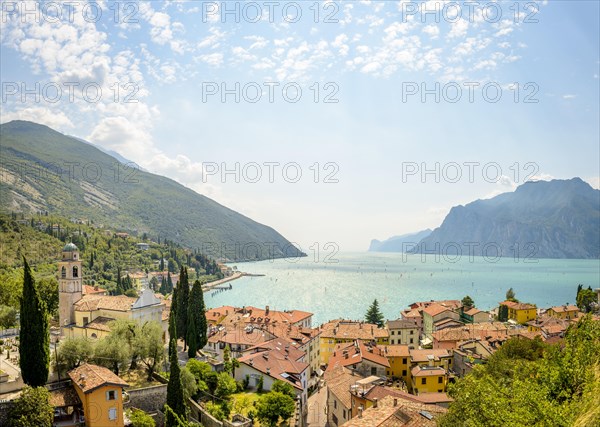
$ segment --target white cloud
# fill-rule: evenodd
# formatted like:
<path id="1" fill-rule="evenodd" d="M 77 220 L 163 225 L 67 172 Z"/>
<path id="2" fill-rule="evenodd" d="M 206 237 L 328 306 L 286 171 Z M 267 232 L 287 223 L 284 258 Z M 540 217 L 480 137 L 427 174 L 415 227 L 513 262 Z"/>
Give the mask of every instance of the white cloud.
<path id="1" fill-rule="evenodd" d="M 46 125 L 55 129 L 64 130 L 75 127 L 74 125 L 67 115 L 62 111 L 57 111 L 50 108 L 42 107 L 27 107 L 13 111 L 4 111 L 0 114 L 3 122 L 8 122 L 14 120 L 23 120 L 35 122 Z"/>
<path id="2" fill-rule="evenodd" d="M 439 35 L 440 31 L 438 27 L 434 24 L 430 24 L 423 27 L 422 32 L 429 35 L 432 39 L 436 39 Z"/>
<path id="3" fill-rule="evenodd" d="M 572 99 L 576 98 L 576 95 L 572 94 L 566 94 L 561 97 L 564 99 Z"/>

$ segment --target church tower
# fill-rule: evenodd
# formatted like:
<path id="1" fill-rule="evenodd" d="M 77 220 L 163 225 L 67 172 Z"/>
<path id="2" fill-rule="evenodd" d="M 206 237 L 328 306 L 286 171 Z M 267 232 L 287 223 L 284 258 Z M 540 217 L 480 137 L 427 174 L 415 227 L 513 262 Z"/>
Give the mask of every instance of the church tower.
<path id="1" fill-rule="evenodd" d="M 82 299 L 82 281 L 83 271 L 78 249 L 74 243 L 67 243 L 62 250 L 62 260 L 58 262 L 59 286 L 59 317 L 61 330 L 66 326 L 75 322 L 73 304 Z"/>

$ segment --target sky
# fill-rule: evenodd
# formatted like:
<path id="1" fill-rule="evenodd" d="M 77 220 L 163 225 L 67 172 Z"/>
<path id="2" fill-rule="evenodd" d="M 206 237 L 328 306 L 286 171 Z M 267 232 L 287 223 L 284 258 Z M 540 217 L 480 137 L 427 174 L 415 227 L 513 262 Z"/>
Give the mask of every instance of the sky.
<path id="1" fill-rule="evenodd" d="M 565 179 L 579 176 L 595 188 L 600 187 L 599 82 L 599 1 L 486 2 L 410 1 L 206 2 L 194 1 L 110 2 L 1 2 L 0 30 L 1 122 L 19 119 L 34 121 L 115 151 L 148 171 L 169 177 L 261 223 L 269 225 L 306 251 L 333 243 L 341 251 L 366 251 L 370 241 L 439 226 L 451 207 L 506 192 L 531 179 Z"/>

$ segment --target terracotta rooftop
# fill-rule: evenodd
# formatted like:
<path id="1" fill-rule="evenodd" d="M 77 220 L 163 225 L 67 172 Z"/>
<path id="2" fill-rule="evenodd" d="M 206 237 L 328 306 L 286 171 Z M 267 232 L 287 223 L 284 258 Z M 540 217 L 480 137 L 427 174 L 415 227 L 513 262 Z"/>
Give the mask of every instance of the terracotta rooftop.
<path id="1" fill-rule="evenodd" d="M 432 358 L 437 361 L 441 359 L 441 358 L 450 357 L 450 355 L 446 349 L 413 349 L 409 350 L 411 362 L 416 363 L 421 363 L 428 362 Z"/>
<path id="2" fill-rule="evenodd" d="M 85 295 L 98 294 L 105 294 L 107 293 L 106 289 L 101 288 L 97 286 L 83 285 L 82 289 L 82 293 Z"/>
<path id="3" fill-rule="evenodd" d="M 258 347 L 256 352 L 246 352 L 238 361 L 251 367 L 275 379 L 289 383 L 299 390 L 303 390 L 303 385 L 301 381 L 301 375 L 308 367 L 308 363 L 293 359 L 299 355 L 302 357 L 304 353 L 291 348 L 289 353 L 282 349 L 277 345 L 281 342 L 274 344 L 272 349 L 266 350 L 260 350 Z"/>
<path id="4" fill-rule="evenodd" d="M 389 331 L 386 329 L 378 328 L 377 325 L 367 323 L 341 320 L 333 321 L 321 325 L 321 337 L 326 338 L 353 339 L 368 340 L 376 340 L 380 338 L 385 338 L 389 337 Z"/>
<path id="5" fill-rule="evenodd" d="M 430 305 L 423 309 L 423 313 L 427 313 L 429 315 L 433 317 L 438 315 L 446 311 L 452 311 L 454 307 L 449 307 L 451 306 L 443 305 L 438 303 L 434 303 Z"/>
<path id="6" fill-rule="evenodd" d="M 483 311 L 478 309 L 474 307 L 465 312 L 465 314 L 470 315 L 468 316 L 473 316 L 479 313 L 483 312 Z"/>
<path id="7" fill-rule="evenodd" d="M 435 347 L 436 342 L 459 341 L 465 341 L 469 339 L 481 339 L 487 337 L 487 336 L 504 337 L 508 336 L 508 328 L 505 324 L 498 322 L 483 322 L 481 323 L 467 324 L 457 328 L 449 328 L 433 332 L 432 335 Z"/>
<path id="8" fill-rule="evenodd" d="M 76 391 L 73 386 L 69 386 L 61 389 L 50 391 L 50 397 L 49 402 L 52 406 L 56 408 L 72 406 L 81 405 L 82 403 Z"/>
<path id="9" fill-rule="evenodd" d="M 408 345 L 381 345 L 377 347 L 382 349 L 386 357 L 409 357 L 409 349 Z"/>
<path id="10" fill-rule="evenodd" d="M 365 345 L 362 341 L 358 340 L 350 344 L 341 344 L 337 345 L 334 352 L 330 357 L 327 370 L 332 370 L 338 366 L 342 366 L 346 367 L 360 363 L 364 360 L 386 367 L 390 366 L 389 362 L 382 349 L 375 347 Z"/>
<path id="11" fill-rule="evenodd" d="M 402 317 L 405 318 L 416 318 L 421 317 L 421 314 L 418 309 L 409 309 L 411 310 L 406 310 L 401 313 Z"/>
<path id="12" fill-rule="evenodd" d="M 440 367 L 418 366 L 416 366 L 411 369 L 411 376 L 415 377 L 434 376 L 445 375 L 446 371 L 444 368 Z"/>
<path id="13" fill-rule="evenodd" d="M 123 295 L 115 296 L 93 295 L 84 295 L 79 301 L 74 304 L 75 311 L 94 311 L 102 309 L 116 311 L 129 311 L 137 299 L 138 298 L 128 297 Z"/>
<path id="14" fill-rule="evenodd" d="M 235 309 L 235 314 L 230 314 L 230 316 L 236 315 L 240 316 L 243 321 L 247 323 L 257 324 L 264 323 L 272 323 L 274 322 L 286 324 L 295 324 L 303 321 L 313 316 L 313 313 L 297 310 L 289 310 L 283 311 L 273 310 L 266 307 L 263 309 L 250 306 Z"/>
<path id="15" fill-rule="evenodd" d="M 241 324 L 233 325 L 220 326 L 216 329 L 209 332 L 208 343 L 215 343 L 222 342 L 232 345 L 238 345 L 254 346 L 275 338 L 273 335 L 258 328 L 254 328 Z"/>
<path id="16" fill-rule="evenodd" d="M 558 306 L 552 307 L 548 310 L 551 310 L 557 313 L 579 311 L 578 307 L 573 305 L 564 305 L 562 306 Z"/>
<path id="17" fill-rule="evenodd" d="M 500 305 L 504 305 L 511 309 L 518 310 L 525 310 L 536 309 L 536 306 L 531 304 L 509 301 L 504 301 L 498 304 Z"/>
<path id="18" fill-rule="evenodd" d="M 354 373 L 350 370 L 339 365 L 337 368 L 325 372 L 324 376 L 327 388 L 347 409 L 351 409 L 351 401 L 350 386 L 354 385 L 357 381 L 363 378 L 359 375 Z"/>
<path id="19" fill-rule="evenodd" d="M 244 355 L 250 354 L 262 351 L 269 350 L 274 350 L 286 353 L 289 359 L 296 360 L 300 360 L 305 356 L 305 352 L 299 349 L 298 348 L 298 344 L 292 341 L 287 340 L 279 338 L 276 338 L 269 341 L 264 342 L 260 344 L 250 348 L 244 351 Z"/>
<path id="20" fill-rule="evenodd" d="M 445 306 L 449 308 L 456 309 L 462 307 L 462 302 L 459 300 L 431 300 L 429 301 L 425 301 L 412 303 L 410 306 L 411 309 L 423 309 L 428 307 L 434 304 L 437 304 Z"/>
<path id="21" fill-rule="evenodd" d="M 448 411 L 445 408 L 413 402 L 396 398 L 392 396 L 388 396 L 377 402 L 377 407 L 373 406 L 365 410 L 361 416 L 355 417 L 340 426 L 344 427 L 436 427 L 436 418 Z"/>
<path id="22" fill-rule="evenodd" d="M 128 387 L 127 383 L 108 369 L 103 367 L 87 363 L 86 363 L 68 372 L 69 376 L 73 382 L 74 386 L 80 388 L 85 393 L 90 392 L 104 385 L 110 385 L 124 387 Z"/>
<path id="23" fill-rule="evenodd" d="M 115 319 L 113 318 L 104 317 L 100 316 L 101 317 L 96 317 L 93 321 L 84 326 L 89 329 L 93 329 L 97 330 L 110 332 L 111 328 L 109 327 L 110 323 L 115 321 Z"/>
<path id="24" fill-rule="evenodd" d="M 386 325 L 388 329 L 414 329 L 418 328 L 418 325 L 414 322 L 410 320 L 404 319 L 395 319 L 397 320 L 392 320 L 388 321 Z"/>

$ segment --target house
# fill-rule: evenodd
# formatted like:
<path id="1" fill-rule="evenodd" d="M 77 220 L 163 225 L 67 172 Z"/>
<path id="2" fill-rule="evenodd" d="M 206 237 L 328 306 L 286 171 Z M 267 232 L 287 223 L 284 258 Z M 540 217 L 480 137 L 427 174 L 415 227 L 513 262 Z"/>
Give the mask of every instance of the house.
<path id="1" fill-rule="evenodd" d="M 136 245 L 139 250 L 146 251 L 150 249 L 150 245 L 147 243 L 137 243 Z"/>
<path id="2" fill-rule="evenodd" d="M 564 304 L 566 305 L 552 307 L 547 310 L 545 314 L 551 317 L 554 317 L 560 319 L 573 319 L 577 318 L 580 312 L 577 306 L 572 305 L 568 305 Z"/>
<path id="3" fill-rule="evenodd" d="M 447 412 L 445 408 L 433 405 L 428 405 L 411 401 L 389 395 L 380 399 L 374 399 L 372 406 L 366 409 L 361 409 L 358 416 L 353 418 L 342 425 L 344 427 L 399 427 L 403 426 L 412 427 L 435 427 L 437 423 L 436 419 Z"/>
<path id="4" fill-rule="evenodd" d="M 85 420 L 86 427 L 120 427 L 124 426 L 123 408 L 123 388 L 128 386 L 128 384 L 108 369 L 95 365 L 86 363 L 67 373 L 71 379 L 74 388 L 82 404 Z"/>
<path id="5" fill-rule="evenodd" d="M 461 320 L 465 323 L 476 323 L 489 322 L 489 313 L 478 309 L 474 307 L 472 307 L 465 311 L 461 311 Z"/>
<path id="6" fill-rule="evenodd" d="M 328 364 L 331 355 L 338 344 L 351 343 L 357 340 L 376 345 L 389 344 L 389 331 L 376 325 L 362 322 L 343 320 L 336 320 L 321 325 L 320 330 L 320 356 L 322 364 Z"/>
<path id="7" fill-rule="evenodd" d="M 421 311 L 418 309 L 406 309 L 408 310 L 404 310 L 400 313 L 401 319 L 406 320 L 408 320 L 414 322 L 417 326 L 419 331 L 419 335 L 422 334 L 422 327 L 423 329 Z"/>
<path id="8" fill-rule="evenodd" d="M 387 377 L 394 379 L 402 379 L 406 385 L 410 383 L 410 360 L 409 345 L 385 345 L 380 347 L 388 360 L 390 366 L 387 372 Z"/>
<path id="9" fill-rule="evenodd" d="M 537 315 L 537 309 L 535 305 L 530 304 L 511 301 L 506 300 L 500 303 L 500 310 L 503 306 L 507 308 L 508 314 L 508 319 L 516 322 L 520 324 L 525 324 L 530 321 L 536 319 Z"/>
<path id="10" fill-rule="evenodd" d="M 436 392 L 441 393 L 445 392 L 447 383 L 447 371 L 443 367 L 430 365 L 424 366 L 416 365 L 411 370 L 411 390 L 413 394 L 418 395 L 425 393 L 432 393 Z"/>
<path id="11" fill-rule="evenodd" d="M 274 335 L 260 328 L 256 328 L 251 325 L 246 325 L 241 322 L 236 324 L 229 324 L 209 327 L 208 340 L 206 345 L 203 350 L 212 354 L 216 359 L 223 360 L 224 349 L 229 346 L 231 352 L 231 356 L 236 358 L 241 357 L 243 352 L 250 348 L 276 338 Z"/>
<path id="12" fill-rule="evenodd" d="M 340 426 L 352 418 L 352 405 L 350 387 L 363 378 L 356 373 L 339 365 L 337 368 L 328 371 L 324 373 L 327 393 L 326 405 L 327 421 L 327 426 Z"/>
<path id="13" fill-rule="evenodd" d="M 54 409 L 54 413 L 53 426 L 68 427 L 80 427 L 85 426 L 85 418 L 82 401 L 72 385 L 63 383 L 64 385 L 59 388 L 53 388 L 50 392 L 49 403 Z"/>
<path id="14" fill-rule="evenodd" d="M 429 341 L 431 340 L 431 335 L 435 330 L 434 324 L 445 319 L 451 319 L 458 322 L 460 315 L 453 306 L 450 306 L 443 303 L 433 303 L 422 309 L 423 325 L 423 333 L 426 339 Z"/>
<path id="15" fill-rule="evenodd" d="M 509 328 L 506 324 L 499 322 L 483 322 L 463 325 L 459 328 L 451 328 L 438 331 L 432 333 L 433 345 L 433 349 L 444 349 L 451 350 L 457 348 L 459 343 L 471 339 L 476 339 L 497 338 L 501 337 L 505 339 L 509 336 Z"/>
<path id="16" fill-rule="evenodd" d="M 327 370 L 332 370 L 339 366 L 354 370 L 363 376 L 374 376 L 385 379 L 390 366 L 389 362 L 383 350 L 375 346 L 365 344 L 360 340 L 355 340 L 354 343 L 346 344 L 338 344 L 335 350 L 329 360 Z"/>
<path id="17" fill-rule="evenodd" d="M 245 350 L 243 354 L 238 360 L 240 365 L 235 371 L 235 380 L 241 381 L 248 376 L 250 387 L 256 387 L 261 376 L 263 380 L 263 390 L 270 391 L 274 382 L 278 380 L 292 385 L 303 406 L 307 403 L 308 376 L 308 364 L 304 362 L 305 353 L 297 349 L 294 343 L 280 339 L 274 339 Z"/>
<path id="18" fill-rule="evenodd" d="M 389 331 L 389 345 L 408 345 L 414 348 L 419 344 L 419 328 L 416 323 L 410 320 L 402 319 L 386 321 L 386 327 Z"/>
<path id="19" fill-rule="evenodd" d="M 460 343 L 457 348 L 453 350 L 453 366 L 452 370 L 460 377 L 464 376 L 471 372 L 475 365 L 484 363 L 492 355 L 495 350 L 483 340 L 473 339 Z"/>

